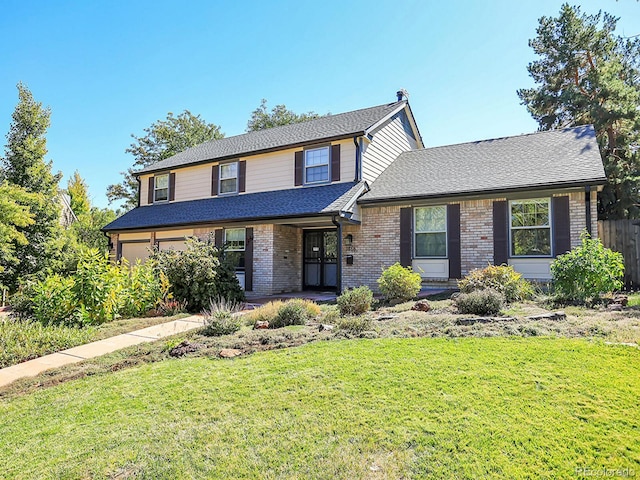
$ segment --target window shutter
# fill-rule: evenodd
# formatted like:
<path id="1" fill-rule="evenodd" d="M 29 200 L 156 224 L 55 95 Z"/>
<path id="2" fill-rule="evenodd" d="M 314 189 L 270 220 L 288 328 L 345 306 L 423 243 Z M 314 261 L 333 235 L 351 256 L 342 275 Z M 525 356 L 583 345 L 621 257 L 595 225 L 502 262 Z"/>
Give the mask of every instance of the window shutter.
<path id="1" fill-rule="evenodd" d="M 299 151 L 295 153 L 294 173 L 295 179 L 294 183 L 296 187 L 303 184 L 303 161 L 304 161 L 303 157 L 304 151 Z"/>
<path id="2" fill-rule="evenodd" d="M 211 192 L 211 196 L 215 196 L 218 195 L 218 188 L 219 170 L 219 166 L 215 164 L 212 168 Z"/>
<path id="3" fill-rule="evenodd" d="M 246 161 L 239 161 L 238 166 L 238 192 L 245 192 L 246 188 Z"/>
<path id="4" fill-rule="evenodd" d="M 154 202 L 154 178 L 153 176 L 149 178 L 148 187 L 148 204 L 153 204 Z"/>
<path id="5" fill-rule="evenodd" d="M 400 263 L 404 266 L 411 266 L 412 252 L 412 211 L 412 207 L 400 208 Z"/>
<path id="6" fill-rule="evenodd" d="M 216 229 L 214 232 L 214 243 L 215 247 L 220 248 L 222 248 L 223 244 L 223 236 L 224 230 L 222 229 Z"/>
<path id="7" fill-rule="evenodd" d="M 554 257 L 565 253 L 571 249 L 570 226 L 569 196 L 563 196 L 559 197 L 553 197 L 551 201 L 552 205 L 552 219 L 553 241 L 553 253 Z"/>
<path id="8" fill-rule="evenodd" d="M 340 145 L 331 145 L 331 180 L 332 182 L 336 181 L 340 181 Z"/>
<path id="9" fill-rule="evenodd" d="M 169 201 L 174 201 L 175 199 L 175 194 L 176 174 L 174 173 L 170 173 L 169 178 Z"/>
<path id="10" fill-rule="evenodd" d="M 461 243 L 460 220 L 460 204 L 451 204 L 447 206 L 447 249 L 449 265 L 449 278 L 461 278 Z"/>
<path id="11" fill-rule="evenodd" d="M 508 201 L 493 201 L 493 226 L 494 248 L 494 265 L 498 265 L 507 264 L 509 256 L 508 233 Z"/>
<path id="12" fill-rule="evenodd" d="M 253 228 L 249 227 L 245 229 L 246 234 L 245 243 L 245 291 L 253 291 Z"/>

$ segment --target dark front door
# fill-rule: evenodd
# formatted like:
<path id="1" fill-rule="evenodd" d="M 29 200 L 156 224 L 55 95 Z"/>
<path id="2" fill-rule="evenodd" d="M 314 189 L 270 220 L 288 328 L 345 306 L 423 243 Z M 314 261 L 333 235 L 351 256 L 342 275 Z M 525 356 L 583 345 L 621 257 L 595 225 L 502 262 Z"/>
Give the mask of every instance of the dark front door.
<path id="1" fill-rule="evenodd" d="M 304 232 L 304 257 L 303 262 L 304 288 L 309 289 L 335 289 L 337 285 L 337 230 L 310 230 Z"/>

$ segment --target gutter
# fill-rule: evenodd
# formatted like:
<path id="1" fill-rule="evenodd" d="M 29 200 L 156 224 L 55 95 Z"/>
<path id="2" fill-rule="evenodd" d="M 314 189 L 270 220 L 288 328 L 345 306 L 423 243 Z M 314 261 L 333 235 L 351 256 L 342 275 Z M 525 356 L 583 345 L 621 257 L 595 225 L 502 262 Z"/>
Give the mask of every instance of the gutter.
<path id="1" fill-rule="evenodd" d="M 573 182 L 566 182 L 550 184 L 527 186 L 509 188 L 492 190 L 475 190 L 436 194 L 431 195 L 427 194 L 420 194 L 405 196 L 390 197 L 366 199 L 359 200 L 357 204 L 371 204 L 401 202 L 426 199 L 433 199 L 457 197 L 470 196 L 497 196 L 503 194 L 561 188 L 570 188 L 592 186 L 596 186 L 606 184 L 606 178 L 594 179 L 589 181 Z"/>

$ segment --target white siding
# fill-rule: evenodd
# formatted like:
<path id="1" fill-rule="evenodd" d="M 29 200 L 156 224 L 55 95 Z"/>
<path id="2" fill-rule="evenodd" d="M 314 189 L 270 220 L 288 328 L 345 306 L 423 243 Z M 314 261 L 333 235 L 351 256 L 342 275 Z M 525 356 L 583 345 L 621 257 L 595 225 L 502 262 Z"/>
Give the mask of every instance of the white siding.
<path id="1" fill-rule="evenodd" d="M 191 229 L 181 229 L 179 230 L 175 230 L 157 231 L 155 236 L 157 240 L 176 238 L 181 238 L 189 236 L 193 236 L 195 230 Z"/>
<path id="2" fill-rule="evenodd" d="M 246 184 L 245 193 L 251 193 L 295 188 L 294 173 L 295 152 L 301 150 L 298 148 L 238 159 L 246 161 Z M 175 190 L 175 201 L 184 201 L 207 198 L 211 198 L 211 168 L 218 163 L 210 163 L 202 165 L 180 168 L 173 171 L 176 175 Z M 353 139 L 332 143 L 341 145 L 341 159 L 340 172 L 341 182 L 352 182 L 355 177 L 355 159 L 356 149 Z M 148 205 L 148 184 L 150 175 L 143 175 L 141 179 L 141 205 Z"/>
<path id="3" fill-rule="evenodd" d="M 363 179 L 371 183 L 397 158 L 400 153 L 417 148 L 417 143 L 415 139 L 408 135 L 403 124 L 403 116 L 406 120 L 406 114 L 402 111 L 374 133 L 372 141 L 366 147 L 363 156 Z"/>
<path id="4" fill-rule="evenodd" d="M 412 267 L 414 271 L 420 274 L 423 279 L 436 280 L 436 279 L 445 280 L 449 278 L 449 264 L 448 259 L 413 259 L 412 263 Z"/>
<path id="5" fill-rule="evenodd" d="M 150 233 L 146 232 L 138 232 L 134 233 L 120 233 L 119 236 L 119 240 L 121 241 L 132 240 L 148 240 L 150 243 Z"/>

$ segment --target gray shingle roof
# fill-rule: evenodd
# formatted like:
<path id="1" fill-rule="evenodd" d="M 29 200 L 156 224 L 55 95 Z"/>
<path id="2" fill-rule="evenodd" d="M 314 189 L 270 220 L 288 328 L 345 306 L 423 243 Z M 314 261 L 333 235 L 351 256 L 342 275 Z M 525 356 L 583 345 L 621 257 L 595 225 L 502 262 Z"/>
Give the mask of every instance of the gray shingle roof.
<path id="1" fill-rule="evenodd" d="M 211 141 L 195 146 L 169 158 L 140 170 L 136 173 L 145 173 L 169 169 L 196 163 L 257 153 L 285 147 L 325 140 L 345 137 L 364 132 L 373 125 L 407 103 L 402 101 L 339 114 L 331 115 L 300 123 L 271 128 Z"/>
<path id="2" fill-rule="evenodd" d="M 221 222 L 268 219 L 303 216 L 336 214 L 345 207 L 362 188 L 364 183 L 345 182 L 322 186 L 308 187 L 204 199 L 189 201 L 159 204 L 135 208 L 104 227 L 102 231 L 113 231 Z"/>
<path id="3" fill-rule="evenodd" d="M 403 198 L 423 197 L 439 197 L 497 191 L 506 191 L 524 189 L 535 189 L 553 186 L 606 183 L 605 174 L 593 127 L 588 125 L 559 130 L 410 151 L 401 154 L 372 184 L 369 192 L 362 196 L 358 203 L 365 203 Z"/>

